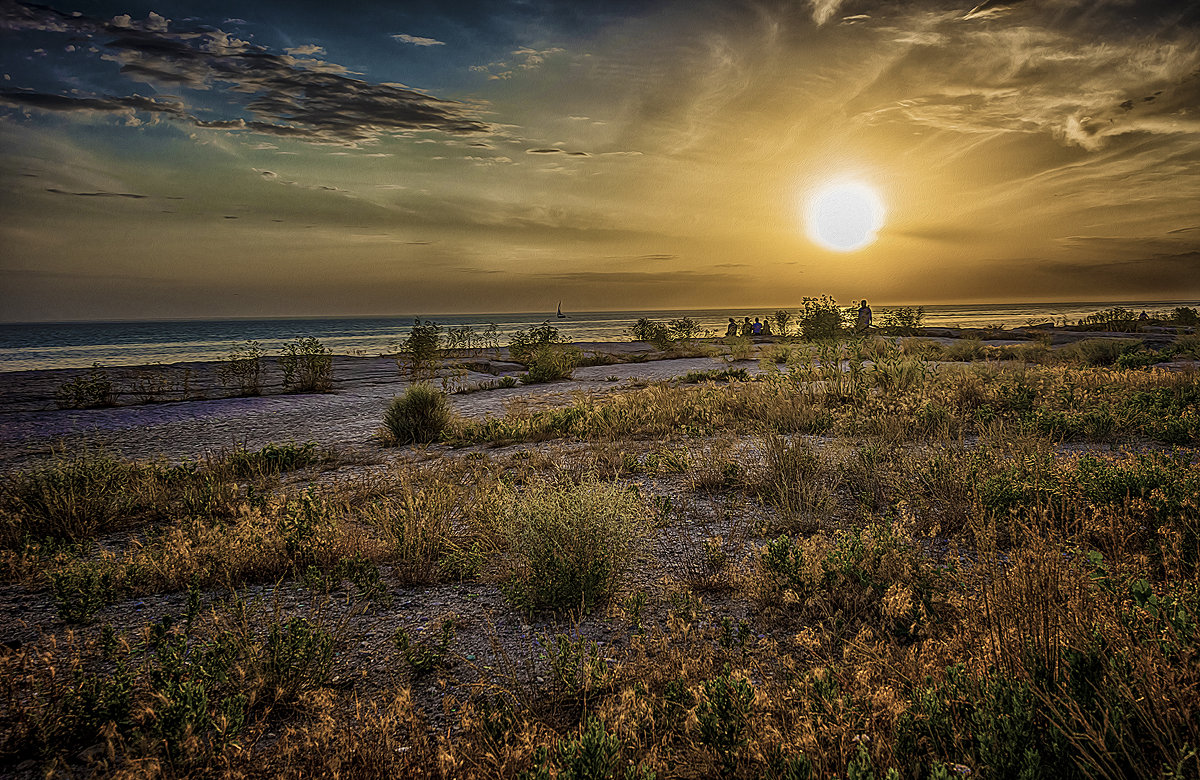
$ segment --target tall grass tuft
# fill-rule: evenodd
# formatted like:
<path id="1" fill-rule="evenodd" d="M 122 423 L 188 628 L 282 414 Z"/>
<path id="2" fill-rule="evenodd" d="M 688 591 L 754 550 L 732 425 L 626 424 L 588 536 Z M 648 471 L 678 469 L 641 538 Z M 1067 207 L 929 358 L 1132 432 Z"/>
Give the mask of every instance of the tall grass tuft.
<path id="1" fill-rule="evenodd" d="M 116 459 L 104 452 L 85 448 L 74 453 L 59 452 L 51 461 L 24 471 L 9 473 L 0 484 L 0 543 L 11 548 L 28 538 L 73 542 L 84 541 L 120 527 L 136 504 L 143 477 L 142 469 L 134 464 Z"/>
<path id="2" fill-rule="evenodd" d="M 588 611 L 612 597 L 631 563 L 637 544 L 644 534 L 646 509 L 639 498 L 627 489 L 608 484 L 585 482 L 578 485 L 562 486 L 551 484 L 534 485 L 514 498 L 504 522 L 510 569 L 506 590 L 513 601 L 528 611 L 547 610 L 565 612 L 575 610 Z"/>
<path id="3" fill-rule="evenodd" d="M 410 386 L 403 395 L 394 399 L 385 412 L 383 420 L 385 437 L 391 444 L 426 443 L 436 441 L 451 420 L 452 414 L 445 394 L 427 384 L 423 383 Z"/>

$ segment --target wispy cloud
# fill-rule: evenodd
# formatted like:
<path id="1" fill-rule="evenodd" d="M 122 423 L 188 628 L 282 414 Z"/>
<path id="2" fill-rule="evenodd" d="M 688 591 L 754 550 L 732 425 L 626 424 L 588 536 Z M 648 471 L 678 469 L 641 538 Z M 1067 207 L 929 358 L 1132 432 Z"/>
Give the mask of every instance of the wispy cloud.
<path id="1" fill-rule="evenodd" d="M 427 37 L 414 36 L 408 34 L 401 33 L 390 36 L 399 42 L 406 43 L 421 47 L 440 46 L 445 44 L 445 42 L 435 39 Z"/>

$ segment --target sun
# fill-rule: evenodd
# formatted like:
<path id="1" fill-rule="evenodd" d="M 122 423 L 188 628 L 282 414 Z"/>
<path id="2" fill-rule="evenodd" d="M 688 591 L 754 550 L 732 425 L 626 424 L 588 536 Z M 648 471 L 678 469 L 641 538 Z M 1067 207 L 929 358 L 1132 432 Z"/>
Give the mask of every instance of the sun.
<path id="1" fill-rule="evenodd" d="M 868 185 L 851 181 L 841 181 L 827 184 L 813 193 L 808 201 L 805 216 L 807 231 L 810 238 L 821 246 L 838 251 L 847 252 L 861 249 L 875 242 L 877 238 L 877 233 L 883 226 L 886 212 L 883 202 L 877 192 Z"/>

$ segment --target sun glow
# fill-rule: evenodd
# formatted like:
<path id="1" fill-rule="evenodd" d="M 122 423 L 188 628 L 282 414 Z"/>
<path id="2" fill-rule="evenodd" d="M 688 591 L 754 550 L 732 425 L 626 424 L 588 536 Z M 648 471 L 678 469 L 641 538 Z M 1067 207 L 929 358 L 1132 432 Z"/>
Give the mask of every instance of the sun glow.
<path id="1" fill-rule="evenodd" d="M 826 185 L 812 194 L 807 204 L 805 217 L 808 234 L 813 241 L 829 249 L 846 252 L 857 250 L 872 244 L 877 238 L 877 231 L 883 226 L 886 213 L 883 202 L 875 190 L 865 184 L 843 181 Z"/>

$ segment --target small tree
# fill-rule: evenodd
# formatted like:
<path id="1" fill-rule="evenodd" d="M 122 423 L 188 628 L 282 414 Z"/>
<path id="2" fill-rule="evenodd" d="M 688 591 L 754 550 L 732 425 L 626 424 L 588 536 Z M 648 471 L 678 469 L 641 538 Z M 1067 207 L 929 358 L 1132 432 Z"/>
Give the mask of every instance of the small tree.
<path id="1" fill-rule="evenodd" d="M 667 350 L 673 343 L 674 339 L 668 326 L 660 322 L 646 318 L 642 318 L 629 328 L 629 333 L 633 340 L 650 343 L 660 350 Z"/>
<path id="2" fill-rule="evenodd" d="M 885 312 L 881 315 L 881 326 L 888 333 L 894 335 L 915 335 L 923 327 L 924 313 L 923 307 L 899 307 Z"/>
<path id="3" fill-rule="evenodd" d="M 262 359 L 266 354 L 258 341 L 249 340 L 231 349 L 228 359 L 217 372 L 224 382 L 231 380 L 236 382 L 238 394 L 244 396 L 256 396 L 261 394 L 261 384 L 263 372 Z"/>
<path id="4" fill-rule="evenodd" d="M 305 337 L 286 344 L 278 361 L 284 376 L 283 381 L 285 387 L 295 392 L 330 392 L 332 388 L 332 353 L 315 337 Z"/>
<path id="5" fill-rule="evenodd" d="M 398 367 L 410 375 L 414 380 L 427 379 L 435 375 L 440 361 L 441 335 L 441 325 L 428 320 L 423 322 L 417 317 L 409 334 L 400 346 L 401 354 L 397 359 Z"/>
<path id="6" fill-rule="evenodd" d="M 785 336 L 789 335 L 789 328 L 793 319 L 793 315 L 789 312 L 785 310 L 777 310 L 774 315 L 773 318 L 777 335 L 781 336 Z"/>
<path id="7" fill-rule="evenodd" d="M 833 298 L 827 295 L 823 295 L 818 298 L 804 297 L 798 325 L 799 333 L 805 341 L 817 340 L 835 339 L 841 334 L 843 327 L 843 313 Z"/>
<path id="8" fill-rule="evenodd" d="M 511 358 L 518 362 L 528 365 L 540 348 L 546 345 L 562 343 L 557 328 L 549 325 L 547 321 L 514 334 L 508 347 Z"/>
<path id="9" fill-rule="evenodd" d="M 701 334 L 702 329 L 699 323 L 693 319 L 687 316 L 670 320 L 668 326 L 671 334 L 675 339 L 679 340 L 695 338 Z"/>

